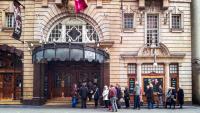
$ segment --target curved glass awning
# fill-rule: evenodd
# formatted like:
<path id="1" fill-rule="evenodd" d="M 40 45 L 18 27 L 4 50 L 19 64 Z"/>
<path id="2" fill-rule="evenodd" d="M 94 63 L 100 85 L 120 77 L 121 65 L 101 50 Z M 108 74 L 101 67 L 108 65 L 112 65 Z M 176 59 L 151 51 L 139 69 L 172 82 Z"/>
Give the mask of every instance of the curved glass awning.
<path id="1" fill-rule="evenodd" d="M 33 50 L 33 62 L 39 62 L 43 60 L 52 61 L 80 61 L 97 62 L 102 63 L 108 59 L 109 58 L 109 54 L 105 52 L 105 51 L 98 48 L 88 47 L 82 44 L 64 43 L 48 43 L 50 44 L 45 44 L 41 46 L 37 47 Z"/>

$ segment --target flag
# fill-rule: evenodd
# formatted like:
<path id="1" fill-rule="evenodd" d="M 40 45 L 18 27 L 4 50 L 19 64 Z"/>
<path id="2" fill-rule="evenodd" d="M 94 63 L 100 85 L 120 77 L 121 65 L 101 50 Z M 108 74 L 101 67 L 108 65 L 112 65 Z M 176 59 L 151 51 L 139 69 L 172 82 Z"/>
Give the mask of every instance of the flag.
<path id="1" fill-rule="evenodd" d="M 85 1 L 86 0 L 75 0 L 75 12 L 78 13 L 82 10 L 86 9 L 88 7 Z"/>
<path id="2" fill-rule="evenodd" d="M 13 4 L 14 14 L 14 30 L 12 36 L 14 39 L 19 40 L 20 40 L 22 29 L 22 25 L 21 12 L 20 8 L 21 4 L 16 0 L 13 0 Z"/>

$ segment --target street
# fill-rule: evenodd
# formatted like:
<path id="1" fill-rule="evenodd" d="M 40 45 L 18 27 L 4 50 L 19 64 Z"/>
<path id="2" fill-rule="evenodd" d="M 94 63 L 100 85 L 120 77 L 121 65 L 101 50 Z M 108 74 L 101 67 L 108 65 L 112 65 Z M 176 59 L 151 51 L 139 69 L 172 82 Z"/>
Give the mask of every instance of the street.
<path id="1" fill-rule="evenodd" d="M 104 108 L 96 108 L 98 109 L 92 108 L 85 109 L 77 108 L 67 108 L 64 106 L 9 106 L 3 105 L 1 106 L 0 107 L 0 113 L 107 113 L 105 112 L 110 113 L 112 112 Z M 175 109 L 152 109 L 150 110 L 145 108 L 141 108 L 141 110 L 129 109 L 120 109 L 119 108 L 118 113 L 200 113 L 200 106 L 184 106 L 184 108 L 182 109 L 178 109 L 178 107 Z"/>

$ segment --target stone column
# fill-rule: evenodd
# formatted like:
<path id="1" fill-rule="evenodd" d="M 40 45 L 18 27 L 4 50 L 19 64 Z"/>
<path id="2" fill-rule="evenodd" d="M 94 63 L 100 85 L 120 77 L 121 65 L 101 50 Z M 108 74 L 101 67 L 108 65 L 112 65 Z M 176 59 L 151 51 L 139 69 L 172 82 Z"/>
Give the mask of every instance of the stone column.
<path id="1" fill-rule="evenodd" d="M 164 79 L 165 83 L 165 92 L 167 92 L 167 91 L 170 86 L 170 81 L 169 68 L 169 63 L 165 63 L 165 81 Z"/>
<path id="2" fill-rule="evenodd" d="M 46 64 L 43 62 L 39 62 L 41 63 L 34 63 L 34 74 L 33 89 L 33 94 L 32 105 L 40 105 L 44 104 L 46 100 L 45 101 L 44 94 L 44 82 L 45 66 Z"/>
<path id="3" fill-rule="evenodd" d="M 141 67 L 141 63 L 137 63 L 137 80 L 140 86 L 141 88 L 142 86 L 142 80 Z"/>
<path id="4" fill-rule="evenodd" d="M 192 70 L 192 77 L 193 81 L 192 86 L 193 86 L 192 90 L 193 89 L 192 93 L 193 99 L 193 103 L 198 104 L 200 104 L 200 95 L 199 97 L 200 93 L 200 31 L 199 33 L 200 29 L 200 16 L 199 14 L 200 10 L 199 3 L 200 5 L 200 0 L 192 0 L 192 21 L 191 19 L 192 23 L 192 52 L 193 50 L 192 55 L 192 62 L 193 60 L 192 68 L 193 72 Z"/>

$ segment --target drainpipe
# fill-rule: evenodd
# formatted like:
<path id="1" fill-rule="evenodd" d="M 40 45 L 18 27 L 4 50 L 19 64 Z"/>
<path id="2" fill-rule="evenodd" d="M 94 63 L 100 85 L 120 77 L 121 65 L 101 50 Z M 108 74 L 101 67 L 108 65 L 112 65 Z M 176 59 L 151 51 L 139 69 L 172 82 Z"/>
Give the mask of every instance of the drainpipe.
<path id="1" fill-rule="evenodd" d="M 193 84 L 192 90 L 193 88 L 192 92 L 193 102 L 195 104 L 200 104 L 200 16 L 199 12 L 200 14 L 200 10 L 199 3 L 200 5 L 200 0 L 192 0 L 191 8 L 192 16 L 192 21 L 191 19 L 192 25 L 192 86 Z"/>

